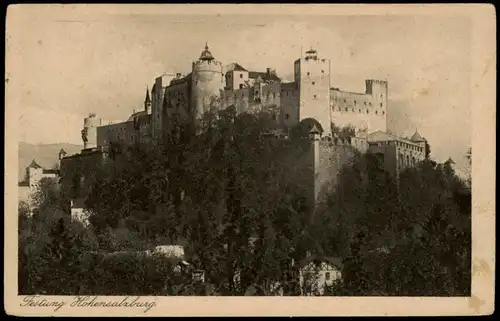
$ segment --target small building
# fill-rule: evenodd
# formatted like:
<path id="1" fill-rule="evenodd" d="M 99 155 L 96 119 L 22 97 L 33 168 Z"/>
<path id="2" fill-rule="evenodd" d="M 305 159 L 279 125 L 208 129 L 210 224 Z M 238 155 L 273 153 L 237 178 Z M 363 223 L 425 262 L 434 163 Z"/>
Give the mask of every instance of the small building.
<path id="1" fill-rule="evenodd" d="M 46 169 L 41 166 L 33 159 L 31 163 L 26 168 L 26 173 L 23 181 L 18 183 L 18 200 L 30 204 L 34 195 L 38 190 L 40 186 L 40 182 L 44 179 L 56 179 L 60 172 L 56 169 Z"/>
<path id="2" fill-rule="evenodd" d="M 74 200 L 73 201 L 72 199 L 70 208 L 71 212 L 71 219 L 74 220 L 81 222 L 84 226 L 89 226 L 90 223 L 89 220 L 90 213 L 85 209 L 84 200 L 83 198 L 79 198 Z"/>
<path id="3" fill-rule="evenodd" d="M 305 296 L 323 295 L 325 291 L 325 287 L 333 285 L 336 281 L 340 281 L 342 277 L 341 271 L 344 267 L 340 258 L 332 257 L 309 256 L 298 263 L 299 279 L 301 294 Z"/>

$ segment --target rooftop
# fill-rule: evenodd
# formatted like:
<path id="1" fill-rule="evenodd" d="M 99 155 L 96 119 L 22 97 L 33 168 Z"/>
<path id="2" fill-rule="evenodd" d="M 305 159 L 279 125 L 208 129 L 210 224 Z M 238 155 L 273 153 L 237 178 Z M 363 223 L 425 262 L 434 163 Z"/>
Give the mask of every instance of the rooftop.
<path id="1" fill-rule="evenodd" d="M 303 267 L 312 262 L 318 263 L 325 262 L 330 264 L 340 269 L 344 268 L 343 267 L 343 264 L 341 259 L 337 257 L 328 257 L 322 256 L 315 255 L 308 257 L 300 261 L 298 264 L 299 267 Z"/>
<path id="2" fill-rule="evenodd" d="M 381 131 L 376 131 L 376 132 L 369 134 L 367 138 L 368 138 L 368 142 L 372 142 L 393 141 L 397 141 L 404 142 L 410 144 L 415 145 L 418 143 L 415 141 L 413 141 L 405 138 L 399 137 L 389 133 Z"/>
<path id="3" fill-rule="evenodd" d="M 226 72 L 233 71 L 247 71 L 246 69 L 239 64 L 237 63 L 233 63 L 226 66 Z"/>
<path id="4" fill-rule="evenodd" d="M 279 81 L 281 80 L 276 74 L 272 73 L 264 72 L 260 72 L 250 71 L 249 74 L 249 78 L 252 79 L 256 79 L 260 77 L 262 80 L 267 81 Z"/>
<path id="5" fill-rule="evenodd" d="M 421 136 L 418 132 L 419 131 L 415 131 L 414 135 L 412 136 L 410 140 L 416 142 L 425 142 L 426 140 L 422 137 Z"/>

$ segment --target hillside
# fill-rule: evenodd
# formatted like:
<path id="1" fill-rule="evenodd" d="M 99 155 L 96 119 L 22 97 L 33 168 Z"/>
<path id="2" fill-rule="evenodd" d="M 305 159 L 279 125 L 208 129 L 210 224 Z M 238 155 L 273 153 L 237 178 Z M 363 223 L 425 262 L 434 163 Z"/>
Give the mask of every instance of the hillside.
<path id="1" fill-rule="evenodd" d="M 62 148 L 66 151 L 68 155 L 79 153 L 83 146 L 65 143 L 47 144 L 32 144 L 21 142 L 19 143 L 18 176 L 19 181 L 23 180 L 26 168 L 34 158 L 38 164 L 44 168 L 54 168 L 57 161 L 59 152 Z"/>

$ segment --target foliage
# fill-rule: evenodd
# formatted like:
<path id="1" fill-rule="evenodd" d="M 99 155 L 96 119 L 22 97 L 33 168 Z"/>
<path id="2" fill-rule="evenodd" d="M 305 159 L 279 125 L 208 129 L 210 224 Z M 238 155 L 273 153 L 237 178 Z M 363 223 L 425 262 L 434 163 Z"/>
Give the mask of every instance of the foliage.
<path id="1" fill-rule="evenodd" d="M 339 172 L 337 185 L 329 196 L 327 206 L 315 211 L 312 205 L 312 176 L 308 160 L 311 144 L 306 137 L 314 119 L 302 122 L 292 130 L 292 140 L 278 140 L 264 134 L 277 130 L 273 108 L 256 108 L 253 112 L 237 114 L 235 107 L 219 110 L 214 102 L 194 129 L 179 122 L 172 125 L 161 146 L 114 144 L 110 161 L 95 167 L 94 177 L 85 188 L 86 206 L 90 213 L 90 226 L 86 227 L 70 219 L 66 192 L 59 190 L 56 182 L 44 181 L 35 198 L 36 209 L 31 217 L 25 205 L 19 204 L 19 275 L 20 293 L 27 294 L 177 295 L 274 295 L 282 292 L 286 295 L 299 295 L 295 262 L 304 258 L 307 250 L 325 256 L 340 256 L 344 264 L 342 281 L 325 288 L 325 295 L 468 295 L 470 291 L 470 230 L 471 226 L 470 187 L 457 177 L 450 165 L 426 160 L 414 168 L 400 172 L 399 181 L 383 170 L 375 156 L 358 154 Z M 193 282 L 188 275 L 176 272 L 177 262 L 164 257 L 144 255 L 144 250 L 167 244 L 182 244 L 192 265 L 205 271 L 206 285 Z M 354 127 L 338 128 L 332 123 L 333 134 L 345 139 L 354 136 Z"/>
<path id="2" fill-rule="evenodd" d="M 414 167 L 401 172 L 398 183 L 376 166 L 372 166 L 368 154 L 357 158 L 352 165 L 342 170 L 336 191 L 331 196 L 328 209 L 317 216 L 315 224 L 324 249 L 328 255 L 340 255 L 344 261 L 343 285 L 342 294 L 350 295 L 470 295 L 471 210 L 470 203 L 471 199 L 470 190 L 464 182 L 457 177 L 449 163 L 440 164 L 427 160 Z"/>

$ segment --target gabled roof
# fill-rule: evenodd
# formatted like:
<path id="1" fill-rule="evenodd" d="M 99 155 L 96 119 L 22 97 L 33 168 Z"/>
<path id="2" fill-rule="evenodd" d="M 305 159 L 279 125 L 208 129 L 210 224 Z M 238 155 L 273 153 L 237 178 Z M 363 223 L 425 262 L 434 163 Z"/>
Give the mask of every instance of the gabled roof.
<path id="1" fill-rule="evenodd" d="M 300 261 L 298 265 L 301 268 L 307 265 L 312 262 L 316 262 L 319 263 L 323 262 L 328 263 L 336 267 L 341 269 L 343 268 L 343 264 L 341 259 L 337 257 L 330 257 L 318 256 L 314 255 L 312 256 L 304 259 Z"/>
<path id="2" fill-rule="evenodd" d="M 41 166 L 37 164 L 35 160 L 33 159 L 29 166 L 27 167 L 31 168 L 35 168 L 38 169 L 42 168 Z"/>
<path id="3" fill-rule="evenodd" d="M 252 79 L 256 79 L 260 76 L 262 80 L 267 81 L 281 81 L 281 80 L 276 74 L 264 72 L 258 72 L 250 71 L 249 74 L 249 78 Z"/>
<path id="4" fill-rule="evenodd" d="M 321 133 L 319 129 L 317 127 L 315 123 L 309 132 L 311 134 L 319 134 Z"/>
<path id="5" fill-rule="evenodd" d="M 410 140 L 416 142 L 425 142 L 426 140 L 416 131 L 413 136 L 412 136 Z"/>
<path id="6" fill-rule="evenodd" d="M 367 137 L 368 142 L 377 142 L 396 141 L 405 142 L 411 144 L 417 144 L 417 142 L 400 137 L 394 135 L 386 132 L 380 131 L 376 131 L 376 132 L 369 134 Z"/>
<path id="7" fill-rule="evenodd" d="M 239 64 L 237 63 L 232 63 L 226 67 L 226 72 L 233 71 L 247 71 L 246 69 Z"/>

